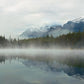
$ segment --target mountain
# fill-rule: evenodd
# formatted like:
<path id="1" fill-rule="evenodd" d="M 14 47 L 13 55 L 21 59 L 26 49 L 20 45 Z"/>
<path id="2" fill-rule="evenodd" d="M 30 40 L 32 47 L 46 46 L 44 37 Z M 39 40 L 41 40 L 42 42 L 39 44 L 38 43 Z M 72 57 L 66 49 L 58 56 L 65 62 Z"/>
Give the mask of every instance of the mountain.
<path id="1" fill-rule="evenodd" d="M 84 18 L 78 18 L 76 19 L 75 19 L 71 21 L 69 21 L 62 26 L 60 25 L 55 25 L 57 24 L 53 25 L 46 25 L 39 27 L 40 26 L 35 26 L 31 27 L 33 26 L 28 27 L 28 29 L 21 34 L 20 37 L 21 38 L 31 38 L 44 37 L 48 35 L 51 36 L 52 34 L 53 37 L 57 37 L 61 35 L 66 34 L 70 32 L 76 32 L 80 31 L 80 32 L 84 31 Z"/>
<path id="2" fill-rule="evenodd" d="M 61 35 L 66 34 L 70 32 L 68 29 L 63 29 L 63 27 L 61 26 L 56 26 L 55 28 L 51 30 L 52 26 L 50 29 L 47 34 L 47 35 L 51 36 L 52 34 L 53 37 L 57 37 Z"/>
<path id="3" fill-rule="evenodd" d="M 75 32 L 82 31 L 80 32 L 84 31 L 84 19 L 82 18 L 77 18 L 79 19 L 75 19 L 71 21 L 69 21 L 63 25 L 63 29 L 67 29 L 71 32 Z"/>
<path id="4" fill-rule="evenodd" d="M 52 34 L 55 38 L 56 36 L 57 38 L 58 34 L 54 34 L 58 31 L 59 32 L 62 28 L 62 26 L 60 25 L 44 25 L 46 26 L 38 27 L 39 26 L 35 27 L 37 26 L 33 27 L 32 26 L 30 27 L 19 36 L 22 38 L 33 38 L 40 37 L 44 37 L 48 35 L 51 36 Z M 61 35 L 61 32 L 60 33 Z"/>
<path id="5" fill-rule="evenodd" d="M 27 27 L 29 28 L 21 34 L 20 37 L 23 38 L 30 38 L 43 37 L 47 35 L 47 32 L 49 28 L 49 26 L 45 26 L 41 27 L 37 26 L 29 26 L 31 27 Z"/>

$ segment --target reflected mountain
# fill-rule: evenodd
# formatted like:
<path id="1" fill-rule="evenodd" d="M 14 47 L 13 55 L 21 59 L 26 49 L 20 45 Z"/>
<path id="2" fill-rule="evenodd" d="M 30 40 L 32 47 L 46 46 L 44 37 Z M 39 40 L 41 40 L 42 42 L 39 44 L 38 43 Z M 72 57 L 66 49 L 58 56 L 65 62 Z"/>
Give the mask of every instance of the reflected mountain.
<path id="1" fill-rule="evenodd" d="M 81 57 L 80 55 L 76 56 L 71 56 L 73 55 L 69 56 L 65 56 L 67 55 L 61 56 L 57 55 L 59 56 L 53 56 L 53 57 L 50 55 L 45 54 L 47 55 L 33 55 L 35 56 L 30 55 L 26 54 L 28 55 L 23 55 L 17 56 L 19 55 L 5 56 L 0 56 L 0 63 L 4 62 L 4 64 L 6 60 L 9 60 L 11 64 L 12 59 L 13 60 L 17 60 L 17 61 L 21 60 L 19 61 L 27 67 L 32 69 L 32 67 L 41 69 L 42 70 L 46 72 L 53 72 L 55 74 L 57 72 L 63 72 L 69 76 L 73 76 L 73 77 L 81 79 L 81 78 L 84 79 L 84 58 L 81 53 Z M 30 84 L 29 82 L 28 84 Z"/>
<path id="2" fill-rule="evenodd" d="M 62 61 L 58 60 L 60 61 L 56 61 L 56 59 L 52 60 L 53 59 L 49 60 L 47 60 L 44 56 L 44 60 L 39 60 L 41 61 L 34 59 L 30 59 L 26 60 L 28 59 L 22 61 L 22 63 L 26 66 L 31 68 L 34 67 L 41 69 L 47 72 L 51 71 L 51 72 L 55 73 L 56 72 L 62 72 L 62 71 L 68 75 L 69 76 L 71 76 L 81 79 L 81 78 L 84 79 L 84 67 L 81 66 L 83 65 L 84 65 L 84 63 L 80 60 L 78 61 L 75 57 L 75 61 L 73 58 L 73 56 L 69 61 L 69 59 L 65 59 L 67 58 L 60 60 Z M 81 65 L 81 61 L 83 64 L 82 65 Z M 72 58 L 73 60 L 72 62 L 71 60 Z M 65 61 L 67 60 L 68 62 Z M 69 62 L 71 61 L 71 63 Z"/>

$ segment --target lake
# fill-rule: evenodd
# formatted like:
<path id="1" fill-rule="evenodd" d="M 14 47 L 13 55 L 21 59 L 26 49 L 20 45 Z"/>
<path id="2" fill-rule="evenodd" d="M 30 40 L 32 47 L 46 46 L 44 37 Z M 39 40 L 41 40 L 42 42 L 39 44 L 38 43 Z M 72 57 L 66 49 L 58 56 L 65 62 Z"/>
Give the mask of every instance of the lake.
<path id="1" fill-rule="evenodd" d="M 62 49 L 64 50 L 58 49 L 0 49 L 0 84 L 84 84 L 84 50 L 76 50 Z"/>

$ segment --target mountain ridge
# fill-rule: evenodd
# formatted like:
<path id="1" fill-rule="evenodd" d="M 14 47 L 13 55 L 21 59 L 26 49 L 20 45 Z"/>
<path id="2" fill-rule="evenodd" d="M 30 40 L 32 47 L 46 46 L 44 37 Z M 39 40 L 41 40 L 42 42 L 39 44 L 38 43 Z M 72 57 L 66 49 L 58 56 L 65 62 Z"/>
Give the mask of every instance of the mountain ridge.
<path id="1" fill-rule="evenodd" d="M 84 18 L 80 18 L 82 17 L 75 19 L 71 21 L 66 21 L 68 22 L 62 25 L 64 26 L 60 25 L 52 24 L 54 25 L 50 24 L 52 25 L 46 25 L 39 27 L 32 27 L 34 28 L 30 27 L 21 34 L 20 37 L 25 38 L 33 38 L 44 37 L 48 35 L 51 36 L 52 34 L 53 37 L 57 37 L 61 35 L 66 34 L 70 32 L 76 32 L 80 31 L 80 32 L 84 31 Z"/>

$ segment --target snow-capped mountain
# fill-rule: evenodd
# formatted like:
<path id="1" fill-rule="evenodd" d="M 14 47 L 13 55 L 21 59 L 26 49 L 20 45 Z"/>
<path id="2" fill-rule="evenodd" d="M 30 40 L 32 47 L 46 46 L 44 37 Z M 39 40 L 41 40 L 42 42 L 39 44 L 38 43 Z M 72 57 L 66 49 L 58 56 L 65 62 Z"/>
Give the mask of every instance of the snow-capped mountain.
<path id="1" fill-rule="evenodd" d="M 47 33 L 45 33 L 49 30 L 49 26 L 45 25 L 47 26 L 38 27 L 40 26 L 32 26 L 28 27 L 28 29 L 21 34 L 20 37 L 25 38 L 30 38 L 43 37 L 47 35 Z"/>
<path id="2" fill-rule="evenodd" d="M 80 32 L 84 31 L 84 18 L 77 18 L 79 19 L 75 19 L 71 21 L 69 21 L 62 26 L 64 27 L 62 28 L 67 29 L 71 32 L 75 32 L 82 31 Z"/>
<path id="3" fill-rule="evenodd" d="M 77 23 L 84 22 L 84 18 L 80 17 L 78 18 L 77 18 L 73 20 L 72 21 L 72 22 Z"/>
<path id="4" fill-rule="evenodd" d="M 46 26 L 38 27 L 34 27 L 36 28 L 30 27 L 19 36 L 22 38 L 33 38 L 40 37 L 44 37 L 48 35 L 50 36 L 53 35 L 55 37 L 59 35 L 54 35 L 56 30 L 58 31 L 63 27 L 59 25 L 44 25 Z"/>
<path id="5" fill-rule="evenodd" d="M 78 18 L 76 19 L 75 19 L 71 21 L 69 21 L 62 26 L 60 25 L 55 25 L 57 24 L 53 25 L 49 25 L 37 26 L 32 26 L 28 27 L 28 29 L 21 34 L 20 37 L 23 38 L 33 38 L 40 37 L 44 37 L 48 35 L 51 36 L 52 34 L 53 37 L 57 37 L 61 35 L 66 34 L 70 32 L 75 32 L 82 31 L 80 32 L 84 31 L 84 18 Z"/>

